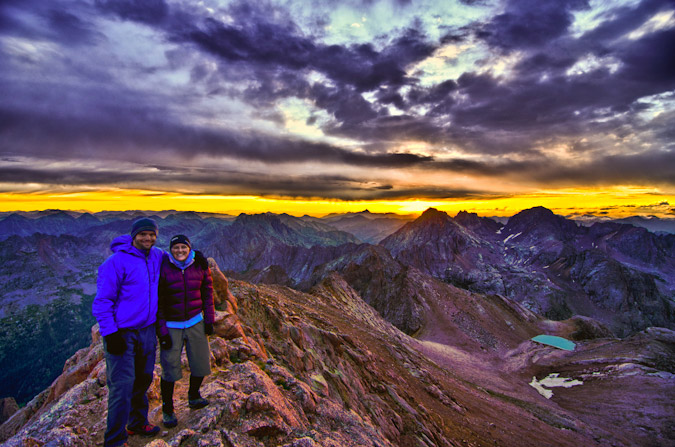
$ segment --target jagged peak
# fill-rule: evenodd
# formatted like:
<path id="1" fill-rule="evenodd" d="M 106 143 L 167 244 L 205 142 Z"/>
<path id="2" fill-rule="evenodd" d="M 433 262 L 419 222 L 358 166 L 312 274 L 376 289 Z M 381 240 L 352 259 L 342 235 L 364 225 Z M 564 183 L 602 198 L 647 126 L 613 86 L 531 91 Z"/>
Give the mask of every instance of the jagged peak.
<path id="1" fill-rule="evenodd" d="M 549 209 L 542 206 L 538 206 L 521 211 L 510 218 L 507 223 L 507 227 L 511 227 L 525 225 L 535 225 L 540 226 L 545 223 L 550 222 L 558 222 L 562 220 L 567 220 L 563 217 L 555 214 Z"/>
<path id="2" fill-rule="evenodd" d="M 462 210 L 454 217 L 454 220 L 465 226 L 468 224 L 476 224 L 480 222 L 480 218 L 477 213 L 470 213 L 466 211 Z"/>
<path id="3" fill-rule="evenodd" d="M 15 221 L 24 222 L 30 220 L 30 219 L 15 212 L 10 214 L 3 219 L 0 220 L 1 221 L 5 221 L 10 222 Z"/>
<path id="4" fill-rule="evenodd" d="M 173 214 L 171 215 L 175 217 L 186 218 L 192 218 L 201 219 L 201 217 L 197 212 L 193 211 L 180 211 Z"/>
<path id="5" fill-rule="evenodd" d="M 423 228 L 430 226 L 446 227 L 449 224 L 457 228 L 461 227 L 445 212 L 432 208 L 428 208 L 415 220 L 406 224 L 397 231 L 380 242 L 380 244 L 386 245 L 412 232 L 416 232 Z"/>
<path id="6" fill-rule="evenodd" d="M 464 210 L 460 210 L 456 216 L 456 218 L 461 216 L 462 217 L 469 216 L 473 216 L 478 217 L 478 214 L 473 212 L 471 212 L 471 213 Z"/>
<path id="7" fill-rule="evenodd" d="M 280 221 L 280 216 L 273 213 L 267 212 L 266 213 L 250 214 L 246 213 L 242 213 L 235 218 L 235 222 L 239 221 L 244 222 L 261 222 Z"/>
<path id="8" fill-rule="evenodd" d="M 446 212 L 437 210 L 436 208 L 429 208 L 420 215 L 420 217 L 414 222 L 426 222 L 434 220 L 450 220 L 450 216 Z"/>
<path id="9" fill-rule="evenodd" d="M 510 218 L 504 228 L 503 234 L 511 234 L 523 232 L 537 234 L 546 233 L 548 238 L 555 238 L 563 240 L 567 240 L 573 237 L 576 233 L 578 226 L 576 222 L 554 213 L 549 209 L 542 206 L 537 206 L 520 212 Z"/>
<path id="10" fill-rule="evenodd" d="M 41 220 L 46 219 L 52 219 L 59 218 L 57 219 L 75 220 L 75 217 L 62 210 L 55 210 L 55 211 L 48 214 L 45 214 L 38 218 Z"/>
<path id="11" fill-rule="evenodd" d="M 100 220 L 95 216 L 92 214 L 88 212 L 85 212 L 76 217 L 76 219 L 81 220 L 91 219 Z"/>
<path id="12" fill-rule="evenodd" d="M 521 211 L 512 217 L 521 216 L 557 216 L 551 210 L 543 206 L 538 206 L 527 209 Z"/>

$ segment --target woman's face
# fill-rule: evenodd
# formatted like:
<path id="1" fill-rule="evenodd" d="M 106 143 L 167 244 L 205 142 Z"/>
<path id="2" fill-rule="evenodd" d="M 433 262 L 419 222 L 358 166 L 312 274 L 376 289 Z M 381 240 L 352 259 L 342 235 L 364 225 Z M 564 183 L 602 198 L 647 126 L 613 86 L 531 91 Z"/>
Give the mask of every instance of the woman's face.
<path id="1" fill-rule="evenodd" d="M 190 249 L 188 245 L 181 243 L 176 243 L 171 248 L 171 252 L 174 258 L 178 261 L 184 261 L 188 256 L 190 252 Z"/>

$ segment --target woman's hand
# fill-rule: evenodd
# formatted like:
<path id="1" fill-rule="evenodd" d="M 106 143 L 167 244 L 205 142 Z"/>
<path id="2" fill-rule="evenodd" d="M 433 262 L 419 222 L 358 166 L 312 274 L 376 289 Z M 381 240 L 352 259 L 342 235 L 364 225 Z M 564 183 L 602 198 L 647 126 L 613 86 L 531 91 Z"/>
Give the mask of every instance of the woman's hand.
<path id="1" fill-rule="evenodd" d="M 159 341 L 160 339 L 160 349 L 163 350 L 168 350 L 172 348 L 172 340 L 170 335 L 162 335 L 164 336 L 160 336 Z"/>

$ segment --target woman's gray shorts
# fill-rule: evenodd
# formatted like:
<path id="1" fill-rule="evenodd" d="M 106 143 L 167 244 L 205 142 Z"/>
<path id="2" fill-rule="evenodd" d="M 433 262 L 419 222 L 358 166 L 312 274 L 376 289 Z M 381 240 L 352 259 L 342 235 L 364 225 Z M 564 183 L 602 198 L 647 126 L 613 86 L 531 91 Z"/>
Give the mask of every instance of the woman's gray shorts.
<path id="1" fill-rule="evenodd" d="M 162 367 L 162 377 L 165 381 L 174 382 L 182 378 L 181 365 L 181 355 L 184 343 L 185 345 L 191 375 L 199 377 L 205 377 L 211 373 L 210 364 L 210 352 L 207 337 L 204 331 L 204 323 L 203 320 L 186 329 L 168 328 L 172 341 L 172 348 L 168 350 L 161 350 L 160 355 L 160 360 Z"/>

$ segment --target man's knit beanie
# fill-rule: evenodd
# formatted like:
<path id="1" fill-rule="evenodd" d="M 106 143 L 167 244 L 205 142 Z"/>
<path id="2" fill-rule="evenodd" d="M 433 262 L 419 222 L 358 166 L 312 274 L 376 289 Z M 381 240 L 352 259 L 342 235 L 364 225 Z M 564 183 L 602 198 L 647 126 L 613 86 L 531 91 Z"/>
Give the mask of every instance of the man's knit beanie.
<path id="1" fill-rule="evenodd" d="M 158 226 L 156 222 L 152 219 L 148 218 L 139 218 L 134 222 L 132 226 L 131 235 L 132 239 L 139 233 L 143 231 L 153 231 L 157 236 L 158 230 Z"/>
<path id="2" fill-rule="evenodd" d="M 180 234 L 179 235 L 173 236 L 170 241 L 170 250 L 175 245 L 181 243 L 187 245 L 190 249 L 191 247 L 191 243 L 188 237 L 184 235 Z"/>

